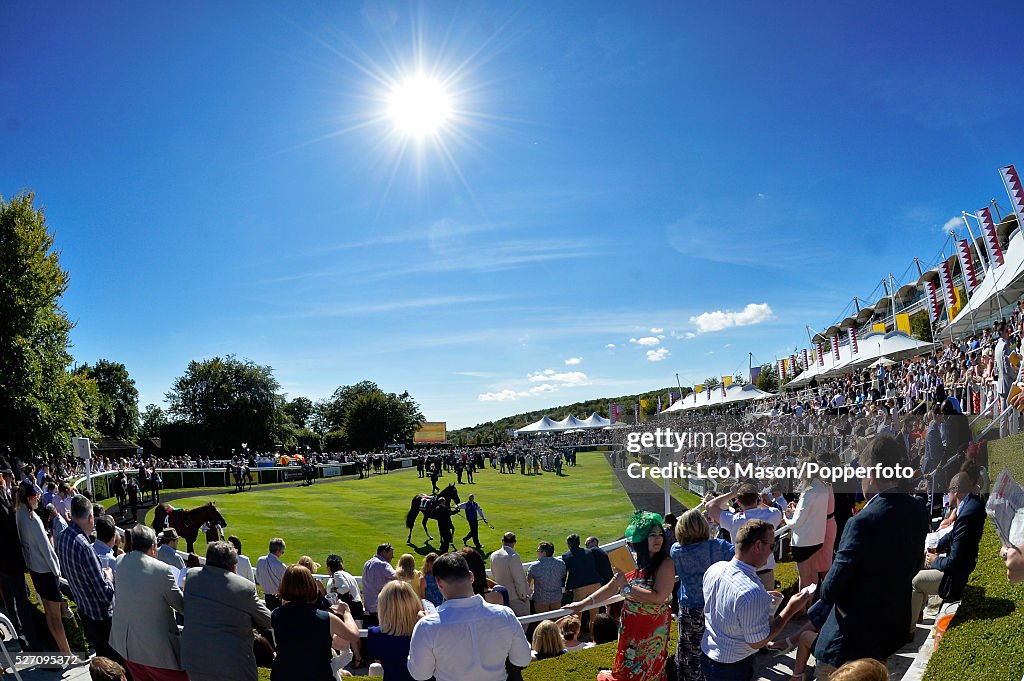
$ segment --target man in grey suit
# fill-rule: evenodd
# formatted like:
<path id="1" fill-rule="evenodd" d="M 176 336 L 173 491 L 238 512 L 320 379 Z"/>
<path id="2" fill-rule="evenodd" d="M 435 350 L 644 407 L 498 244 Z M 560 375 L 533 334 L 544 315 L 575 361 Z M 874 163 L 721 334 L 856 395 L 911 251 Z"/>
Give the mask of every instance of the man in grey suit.
<path id="1" fill-rule="evenodd" d="M 184 600 L 187 617 L 182 639 L 182 663 L 192 681 L 257 681 L 257 667 L 253 649 L 253 629 L 269 629 L 271 625 L 271 613 L 257 595 L 255 584 L 235 574 L 237 553 L 232 545 L 224 540 L 208 544 L 205 567 L 189 569 L 186 578 Z"/>
<path id="2" fill-rule="evenodd" d="M 177 585 L 177 571 L 156 558 L 156 534 L 152 528 L 140 524 L 131 529 L 132 551 L 121 559 L 115 583 L 115 604 L 109 644 L 124 658 L 133 679 L 158 679 L 162 681 L 189 681 L 181 663 L 180 636 L 173 611 L 184 612 L 183 594 Z"/>

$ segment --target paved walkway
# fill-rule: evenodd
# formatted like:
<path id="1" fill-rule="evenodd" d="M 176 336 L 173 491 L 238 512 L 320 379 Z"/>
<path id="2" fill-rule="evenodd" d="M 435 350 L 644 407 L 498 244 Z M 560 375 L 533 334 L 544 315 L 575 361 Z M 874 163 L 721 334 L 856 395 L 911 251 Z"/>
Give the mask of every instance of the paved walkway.
<path id="1" fill-rule="evenodd" d="M 607 451 L 605 455 L 615 474 L 618 482 L 621 487 L 629 497 L 635 508 L 662 513 L 664 509 L 664 491 L 662 486 L 647 478 L 634 478 L 628 475 L 625 468 L 617 468 L 612 464 L 611 453 Z M 671 498 L 671 510 L 677 517 L 687 510 L 686 506 L 674 498 Z"/>

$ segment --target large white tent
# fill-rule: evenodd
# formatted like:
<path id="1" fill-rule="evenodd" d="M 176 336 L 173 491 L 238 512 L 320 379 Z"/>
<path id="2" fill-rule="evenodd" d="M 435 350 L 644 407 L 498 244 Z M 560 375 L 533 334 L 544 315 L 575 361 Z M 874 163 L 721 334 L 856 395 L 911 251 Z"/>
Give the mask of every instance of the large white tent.
<path id="1" fill-rule="evenodd" d="M 599 416 L 595 411 L 589 418 L 582 420 L 572 415 L 568 416 L 556 422 L 546 415 L 537 421 L 514 431 L 516 435 L 526 435 L 546 432 L 550 433 L 583 430 L 593 430 L 607 427 L 611 425 L 611 421 Z"/>
<path id="2" fill-rule="evenodd" d="M 852 355 L 850 345 L 840 345 L 840 360 L 836 362 L 831 352 L 827 354 L 824 367 L 816 364 L 785 385 L 786 388 L 796 388 L 805 385 L 814 377 L 823 378 L 834 377 L 869 365 L 880 357 L 887 357 L 893 360 L 899 360 L 919 355 L 931 350 L 935 344 L 912 338 L 902 331 L 893 331 L 888 333 L 872 332 L 858 339 L 858 352 Z"/>
<path id="3" fill-rule="evenodd" d="M 556 430 L 555 422 L 545 415 L 540 420 L 516 430 L 515 432 L 517 435 L 522 434 L 528 434 L 542 432 L 550 432 Z"/>
<path id="4" fill-rule="evenodd" d="M 746 385 L 733 384 L 727 388 L 724 395 L 720 386 L 697 393 L 692 393 L 682 400 L 676 402 L 661 413 L 682 411 L 705 407 L 710 407 L 773 397 L 772 393 L 765 392 L 750 384 Z"/>
<path id="5" fill-rule="evenodd" d="M 589 417 L 583 421 L 585 428 L 602 428 L 611 425 L 610 419 L 604 418 L 598 415 L 597 412 L 593 412 L 590 417 Z"/>
<path id="6" fill-rule="evenodd" d="M 969 333 L 976 322 L 986 323 L 990 318 L 997 316 L 1007 307 L 1013 305 L 1024 293 L 1024 237 L 1018 229 L 1011 237 L 1007 248 L 1004 252 L 1004 264 L 987 272 L 978 287 L 971 295 L 967 304 L 942 334 L 951 333 L 955 336 Z"/>
<path id="7" fill-rule="evenodd" d="M 585 422 L 571 415 L 569 415 L 563 419 L 554 422 L 555 430 L 566 431 L 571 430 L 584 429 L 588 428 Z"/>

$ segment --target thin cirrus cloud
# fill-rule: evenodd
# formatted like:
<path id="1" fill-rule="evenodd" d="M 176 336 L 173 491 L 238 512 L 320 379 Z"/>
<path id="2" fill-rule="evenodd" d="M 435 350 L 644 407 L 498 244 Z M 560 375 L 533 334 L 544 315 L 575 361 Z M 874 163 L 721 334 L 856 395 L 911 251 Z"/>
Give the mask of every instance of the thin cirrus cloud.
<path id="1" fill-rule="evenodd" d="M 570 366 L 579 365 L 582 361 L 582 357 L 570 357 L 564 360 L 564 365 Z"/>
<path id="2" fill-rule="evenodd" d="M 767 303 L 751 304 L 746 305 L 741 311 L 727 311 L 719 310 L 711 312 L 706 312 L 690 318 L 690 322 L 695 326 L 698 334 L 718 332 L 730 328 L 747 326 L 759 324 L 772 318 L 773 312 Z"/>

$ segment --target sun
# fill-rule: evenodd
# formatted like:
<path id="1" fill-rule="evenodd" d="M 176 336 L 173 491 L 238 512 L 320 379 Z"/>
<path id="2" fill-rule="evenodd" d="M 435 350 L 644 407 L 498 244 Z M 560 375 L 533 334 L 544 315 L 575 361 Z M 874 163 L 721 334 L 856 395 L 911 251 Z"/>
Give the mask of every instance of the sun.
<path id="1" fill-rule="evenodd" d="M 395 85 L 390 92 L 388 112 L 390 117 L 397 129 L 407 136 L 419 138 L 437 134 L 449 119 L 452 113 L 449 95 L 442 83 L 431 77 L 421 74 L 417 74 Z"/>

